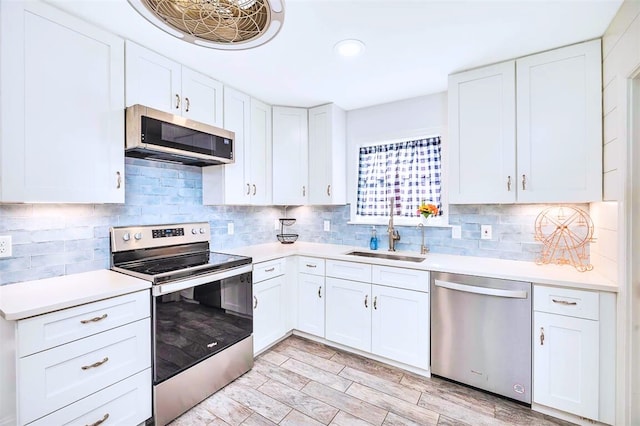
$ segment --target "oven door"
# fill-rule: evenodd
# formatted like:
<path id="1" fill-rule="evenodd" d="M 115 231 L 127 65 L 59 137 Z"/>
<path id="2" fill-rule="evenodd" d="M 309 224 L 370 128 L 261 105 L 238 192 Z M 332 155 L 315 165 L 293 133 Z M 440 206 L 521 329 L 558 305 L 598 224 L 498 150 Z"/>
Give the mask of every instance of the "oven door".
<path id="1" fill-rule="evenodd" d="M 186 288 L 184 284 L 175 286 L 176 290 L 153 295 L 154 386 L 176 375 L 201 361 L 250 336 L 253 331 L 252 294 L 252 275 L 250 271 L 211 281 L 203 282 L 203 276 L 194 281 L 201 283 Z M 171 285 L 164 285 L 166 291 Z"/>

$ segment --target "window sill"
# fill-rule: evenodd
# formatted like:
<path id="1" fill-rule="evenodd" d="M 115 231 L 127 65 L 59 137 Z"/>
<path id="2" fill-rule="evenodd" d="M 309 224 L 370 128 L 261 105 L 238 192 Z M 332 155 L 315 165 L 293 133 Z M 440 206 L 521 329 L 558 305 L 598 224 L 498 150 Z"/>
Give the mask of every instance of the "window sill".
<path id="1" fill-rule="evenodd" d="M 448 223 L 448 217 L 441 217 L 428 219 L 413 217 L 415 218 L 394 217 L 394 227 L 413 227 L 417 226 L 421 223 L 426 227 L 449 227 L 454 226 Z M 370 218 L 356 218 L 356 220 L 351 220 L 346 223 L 353 225 L 381 225 L 388 226 L 389 221 L 389 217 L 374 217 Z"/>

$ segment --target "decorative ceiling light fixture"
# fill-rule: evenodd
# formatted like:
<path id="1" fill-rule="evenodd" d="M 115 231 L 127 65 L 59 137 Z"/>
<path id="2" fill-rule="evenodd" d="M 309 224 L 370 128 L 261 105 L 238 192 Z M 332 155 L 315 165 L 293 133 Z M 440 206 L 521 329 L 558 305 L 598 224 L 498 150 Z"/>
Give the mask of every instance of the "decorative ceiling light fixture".
<path id="1" fill-rule="evenodd" d="M 334 47 L 334 51 L 339 55 L 345 57 L 354 57 L 359 55 L 363 53 L 365 49 L 365 45 L 362 41 L 354 39 L 346 39 L 337 43 Z"/>
<path id="2" fill-rule="evenodd" d="M 168 33 L 185 41 L 201 46 L 224 50 L 240 50 L 253 48 L 261 45 L 271 40 L 281 29 L 284 19 L 284 0 L 127 0 L 145 19 Z"/>

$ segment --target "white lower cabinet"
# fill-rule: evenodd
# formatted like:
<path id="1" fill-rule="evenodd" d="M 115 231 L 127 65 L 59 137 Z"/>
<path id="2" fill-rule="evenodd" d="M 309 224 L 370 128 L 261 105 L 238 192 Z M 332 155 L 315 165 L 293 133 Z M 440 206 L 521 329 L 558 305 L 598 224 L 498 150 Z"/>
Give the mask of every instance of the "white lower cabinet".
<path id="1" fill-rule="evenodd" d="M 314 275 L 303 273 L 298 273 L 298 281 L 297 306 L 298 310 L 297 329 L 304 332 L 320 337 L 325 337 L 325 279 L 324 275 Z"/>
<path id="2" fill-rule="evenodd" d="M 9 362 L 15 366 L 15 386 L 8 388 L 2 398 L 11 398 L 12 402 L 3 401 L 16 425 L 74 425 L 97 424 L 132 425 L 139 424 L 151 417 L 151 328 L 149 291 L 145 290 L 16 321 L 0 320 L 3 334 L 7 336 L 5 343 L 15 348 L 15 352 L 2 351 L 2 357 L 14 355 Z"/>
<path id="3" fill-rule="evenodd" d="M 615 424 L 614 402 L 615 388 L 615 332 L 615 294 L 537 285 L 534 287 L 533 340 L 533 403 L 607 424 Z"/>
<path id="4" fill-rule="evenodd" d="M 253 306 L 254 332 L 254 353 L 257 354 L 261 352 L 286 334 L 286 319 L 284 310 L 286 282 L 285 277 L 285 258 L 274 261 L 265 262 L 254 265 Z"/>
<path id="5" fill-rule="evenodd" d="M 429 284 L 429 274 L 425 271 L 417 271 L 406 269 L 327 260 L 326 297 L 326 339 L 425 370 L 429 370 L 429 344 L 430 334 L 429 295 L 427 291 Z M 360 276 L 363 281 L 354 281 L 351 277 Z"/>

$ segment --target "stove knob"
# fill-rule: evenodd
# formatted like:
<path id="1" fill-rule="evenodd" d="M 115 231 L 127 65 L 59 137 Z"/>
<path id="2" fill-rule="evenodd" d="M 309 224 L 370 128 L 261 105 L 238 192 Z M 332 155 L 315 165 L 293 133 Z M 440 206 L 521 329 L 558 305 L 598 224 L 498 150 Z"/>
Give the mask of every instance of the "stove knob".
<path id="1" fill-rule="evenodd" d="M 127 232 L 123 234 L 122 239 L 125 241 L 129 241 L 130 239 L 130 233 Z"/>
<path id="2" fill-rule="evenodd" d="M 199 230 L 200 234 L 204 234 L 205 233 L 205 229 L 204 228 L 200 228 Z"/>
<path id="3" fill-rule="evenodd" d="M 194 235 L 198 233 L 198 230 L 196 228 L 192 228 L 191 232 L 193 233 L 191 234 L 195 234 Z"/>
<path id="4" fill-rule="evenodd" d="M 134 233 L 134 237 L 136 240 L 140 240 L 142 238 L 143 234 L 139 232 L 135 234 Z"/>

